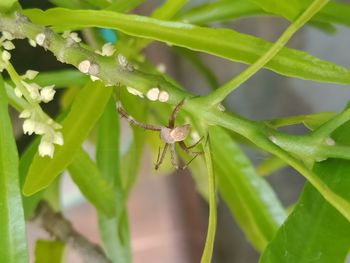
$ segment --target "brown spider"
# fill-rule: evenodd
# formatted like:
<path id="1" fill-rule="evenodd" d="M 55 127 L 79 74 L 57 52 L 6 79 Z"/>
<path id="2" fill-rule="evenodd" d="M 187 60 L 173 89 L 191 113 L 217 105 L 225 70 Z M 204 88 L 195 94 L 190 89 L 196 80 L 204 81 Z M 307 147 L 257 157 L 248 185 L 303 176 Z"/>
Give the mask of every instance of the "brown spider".
<path id="1" fill-rule="evenodd" d="M 117 102 L 116 107 L 120 115 L 124 118 L 131 124 L 148 130 L 159 131 L 161 140 L 165 142 L 164 149 L 160 155 L 160 147 L 159 150 L 157 160 L 155 167 L 156 171 L 160 167 L 165 157 L 167 151 L 170 146 L 171 153 L 171 161 L 173 166 L 177 169 L 179 169 L 179 167 L 176 162 L 175 145 L 178 142 L 180 146 L 185 152 L 189 154 L 193 154 L 194 156 L 185 166 L 180 169 L 185 169 L 197 156 L 204 152 L 194 152 L 190 150 L 197 145 L 203 138 L 199 139 L 195 144 L 188 146 L 183 142 L 188 136 L 191 126 L 190 124 L 175 126 L 175 122 L 177 114 L 183 105 L 185 100 L 183 99 L 174 109 L 169 120 L 168 126 L 163 126 L 147 124 L 135 120 L 132 116 L 128 115 L 121 105 L 119 101 Z"/>

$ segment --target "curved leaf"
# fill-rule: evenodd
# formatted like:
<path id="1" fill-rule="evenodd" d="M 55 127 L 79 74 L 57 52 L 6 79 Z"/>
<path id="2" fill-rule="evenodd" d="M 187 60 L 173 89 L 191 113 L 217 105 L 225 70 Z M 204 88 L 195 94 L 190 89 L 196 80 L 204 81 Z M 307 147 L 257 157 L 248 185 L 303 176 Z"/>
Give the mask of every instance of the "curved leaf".
<path id="1" fill-rule="evenodd" d="M 112 185 L 104 178 L 102 176 L 96 165 L 90 158 L 86 152 L 82 149 L 80 149 L 75 156 L 74 161 L 68 166 L 68 170 L 73 180 L 83 194 L 96 208 L 100 212 L 105 214 L 106 216 L 111 217 L 115 215 L 115 206 L 114 193 Z"/>
<path id="2" fill-rule="evenodd" d="M 349 251 L 350 245 L 350 222 L 328 203 L 310 183 L 307 183 L 302 195 L 294 209 L 284 224 L 278 231 L 273 241 L 269 244 L 260 261 L 262 263 L 292 263 L 296 262 L 301 263 L 311 262 L 324 263 L 343 263 Z M 330 159 L 323 162 L 317 163 L 313 169 L 332 190 L 346 199 L 350 201 L 350 160 Z M 348 135 L 350 131 L 350 124 L 349 122 L 337 130 L 332 137 L 338 142 L 350 145 L 350 140 Z"/>
<path id="3" fill-rule="evenodd" d="M 115 100 L 111 98 L 99 122 L 98 131 L 98 136 L 96 156 L 97 164 L 102 176 L 113 186 L 114 193 L 113 198 L 114 202 L 113 206 L 116 211 L 116 215 L 112 218 L 108 218 L 101 213 L 98 214 L 100 234 L 103 241 L 106 252 L 111 261 L 115 263 L 126 263 L 131 262 L 131 258 L 130 237 L 128 219 L 127 209 L 125 206 L 125 193 L 122 185 L 120 163 L 120 149 L 119 140 L 120 134 L 119 117 L 115 107 Z"/>
<path id="4" fill-rule="evenodd" d="M 28 262 L 28 258 L 26 240 L 26 233 L 24 215 L 22 204 L 19 179 L 18 166 L 19 168 L 18 155 L 15 140 L 13 134 L 12 126 L 8 111 L 8 102 L 3 79 L 0 75 L 0 160 L 0 231 L 1 235 L 0 240 L 0 249 L 1 261 L 8 263 L 23 263 Z"/>
<path id="5" fill-rule="evenodd" d="M 53 180 L 57 176 L 73 161 L 75 155 L 102 113 L 106 104 L 110 97 L 112 90 L 113 89 L 104 87 L 101 82 L 94 82 L 87 85 L 81 90 L 74 101 L 71 109 L 69 113 L 62 123 L 62 132 L 64 140 L 64 146 L 56 146 L 54 157 L 51 159 L 48 157 L 41 158 L 38 153 L 35 156 L 32 165 L 31 165 L 25 182 L 23 191 L 25 195 L 30 195 L 35 193 L 48 186 Z"/>
<path id="6" fill-rule="evenodd" d="M 200 27 L 184 23 L 164 21 L 146 17 L 134 15 L 127 15 L 106 11 L 82 10 L 71 10 L 59 8 L 55 8 L 45 11 L 32 9 L 24 11 L 35 23 L 39 23 L 44 25 L 113 28 L 130 35 L 161 41 L 170 44 L 185 47 L 190 49 L 204 52 L 235 61 L 246 63 L 253 63 L 260 57 L 271 47 L 271 43 L 262 39 L 227 29 L 219 29 Z M 283 48 L 265 67 L 283 75 L 318 81 L 332 82 L 345 84 L 350 82 L 350 70 L 333 63 L 321 60 L 304 52 L 287 48 Z"/>
<path id="7" fill-rule="evenodd" d="M 286 214 L 275 194 L 271 188 L 264 179 L 257 175 L 254 168 L 230 137 L 222 128 L 216 127 L 210 128 L 210 137 L 212 144 L 214 167 L 218 180 L 219 190 L 224 200 L 230 208 L 238 223 L 241 227 L 254 247 L 262 251 L 268 243 L 272 239 L 278 228 L 285 218 Z"/>

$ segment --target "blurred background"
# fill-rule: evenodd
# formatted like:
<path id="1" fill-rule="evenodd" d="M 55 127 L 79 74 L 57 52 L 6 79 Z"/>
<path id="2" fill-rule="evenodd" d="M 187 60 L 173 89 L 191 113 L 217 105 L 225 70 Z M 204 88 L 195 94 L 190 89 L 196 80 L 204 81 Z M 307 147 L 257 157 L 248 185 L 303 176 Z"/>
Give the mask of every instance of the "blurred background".
<path id="1" fill-rule="evenodd" d="M 207 204 L 195 189 L 195 185 L 189 174 L 155 174 L 153 170 L 153 161 L 149 149 L 145 149 L 143 164 L 139 178 L 128 203 L 134 263 L 156 263 L 160 262 L 175 263 L 199 262 L 206 234 L 208 211 Z M 341 111 L 349 100 L 350 90 L 347 86 L 319 83 L 287 78 L 266 70 L 262 70 L 233 93 L 226 103 L 226 108 L 249 118 L 259 120 L 277 118 L 290 115 L 307 114 L 323 111 Z M 336 34 L 329 35 L 312 27 L 307 26 L 295 35 L 288 46 L 306 51 L 318 57 L 350 68 L 350 55 L 348 51 L 350 44 L 350 29 L 338 25 Z M 214 262 L 227 263 L 258 262 L 258 254 L 250 245 L 237 225 L 229 210 L 223 202 L 219 202 L 218 211 L 218 228 L 216 238 Z M 154 43 L 145 50 L 147 58 L 155 64 L 164 64 L 168 73 L 186 88 L 197 94 L 206 94 L 211 88 L 192 63 L 170 47 L 160 43 Z M 94 242 L 100 243 L 96 215 L 94 209 L 89 205 L 70 180 L 68 175 L 64 175 L 61 182 L 62 196 L 62 204 L 65 216 L 71 221 L 77 230 Z M 289 24 L 284 20 L 270 17 L 240 19 L 235 22 L 214 23 L 214 27 L 226 27 L 274 41 Z M 23 41 L 18 43 L 13 54 L 13 61 L 16 68 L 20 73 L 28 69 L 43 71 L 53 70 L 65 67 L 56 61 L 54 57 L 39 48 L 33 49 Z M 295 203 L 302 189 L 304 182 L 303 178 L 290 168 L 285 168 L 271 175 L 268 179 L 286 207 Z M 220 84 L 224 83 L 243 70 L 247 66 L 228 61 L 205 54 L 200 54 L 201 58 L 217 77 Z M 34 249 L 35 240 L 48 236 L 34 224 L 30 222 L 28 232 L 32 253 Z M 148 15 L 163 1 L 149 0 L 136 10 L 136 13 Z M 49 1 L 22 0 L 22 7 L 38 7 L 44 9 L 50 7 Z M 264 160 L 265 156 L 258 152 L 244 148 L 253 162 L 257 164 Z M 294 133 L 306 132 L 302 126 L 292 126 L 285 130 Z M 72 251 L 67 262 L 79 262 L 79 256 Z M 187 8 L 209 1 L 191 0 Z M 54 115 L 57 111 L 57 104 L 53 103 L 47 110 Z M 28 142 L 28 136 L 19 139 L 22 149 Z M 93 146 L 87 143 L 84 147 L 93 153 Z M 20 135 L 21 126 L 18 122 L 15 128 Z M 126 132 L 128 125 L 124 123 Z"/>

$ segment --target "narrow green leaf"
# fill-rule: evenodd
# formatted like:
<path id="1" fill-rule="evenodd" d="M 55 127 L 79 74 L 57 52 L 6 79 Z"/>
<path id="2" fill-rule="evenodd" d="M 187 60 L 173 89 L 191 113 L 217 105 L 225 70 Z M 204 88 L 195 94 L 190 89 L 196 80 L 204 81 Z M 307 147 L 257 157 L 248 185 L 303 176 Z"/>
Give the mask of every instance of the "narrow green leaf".
<path id="1" fill-rule="evenodd" d="M 350 243 L 350 222 L 344 217 L 322 197 L 318 191 L 308 182 L 303 193 L 293 211 L 278 232 L 262 256 L 260 263 L 267 263 L 293 262 L 304 263 L 309 262 L 326 263 L 343 263 L 349 251 Z M 313 171 L 335 192 L 347 200 L 350 200 L 350 177 L 348 176 L 350 171 L 350 161 L 337 159 L 329 159 L 315 165 Z M 350 124 L 349 121 L 331 135 L 337 142 L 350 145 L 350 140 L 348 135 L 350 131 Z"/>
<path id="2" fill-rule="evenodd" d="M 48 263 L 46 262 L 55 263 L 61 263 L 63 262 L 65 246 L 61 241 L 37 240 L 36 244 L 35 253 L 35 263 Z"/>
<path id="3" fill-rule="evenodd" d="M 37 149 L 39 144 L 39 140 L 37 137 L 24 152 L 21 156 L 20 158 L 19 165 L 19 173 L 21 189 L 23 187 L 29 168 L 37 151 Z M 42 198 L 43 194 L 43 191 L 41 191 L 29 197 L 27 196 L 22 196 L 24 212 L 25 218 L 28 219 L 31 217 L 37 205 Z"/>
<path id="4" fill-rule="evenodd" d="M 152 17 L 159 19 L 168 19 L 173 17 L 189 0 L 166 0 L 164 4 L 158 8 L 153 12 Z"/>
<path id="5" fill-rule="evenodd" d="M 94 82 L 86 85 L 77 96 L 73 103 L 71 110 L 62 123 L 62 132 L 64 140 L 64 146 L 55 146 L 55 153 L 53 158 L 45 157 L 40 157 L 38 153 L 35 156 L 24 185 L 23 191 L 25 195 L 30 195 L 35 193 L 48 186 L 56 176 L 58 176 L 73 160 L 77 152 L 85 139 L 100 117 L 113 89 L 104 87 L 101 82 Z"/>
<path id="6" fill-rule="evenodd" d="M 41 86 L 46 86 L 50 85 L 55 84 L 56 88 L 63 88 L 75 86 L 82 86 L 86 84 L 88 82 L 89 78 L 88 76 L 76 70 L 69 70 L 65 69 L 67 70 L 50 71 L 46 72 L 40 72 L 40 74 L 35 78 L 34 82 Z"/>
<path id="7" fill-rule="evenodd" d="M 175 17 L 175 19 L 181 21 L 185 21 L 189 23 L 198 24 L 202 25 L 209 22 L 231 20 L 240 19 L 238 18 L 253 16 L 267 15 L 268 14 L 255 4 L 249 1 L 235 0 L 225 0 L 212 3 L 206 3 L 202 5 L 193 8 Z"/>
<path id="8" fill-rule="evenodd" d="M 115 215 L 115 204 L 113 187 L 107 179 L 103 178 L 95 163 L 91 160 L 87 153 L 83 149 L 79 149 L 75 156 L 74 161 L 68 166 L 68 170 L 71 177 L 82 193 L 96 208 L 100 212 L 104 214 L 108 217 L 111 217 Z"/>
<path id="9" fill-rule="evenodd" d="M 170 44 L 180 46 L 194 50 L 201 51 L 231 60 L 249 64 L 254 62 L 265 53 L 273 45 L 269 42 L 249 35 L 241 34 L 233 30 L 225 29 L 199 27 L 184 23 L 164 21 L 146 17 L 134 15 L 125 15 L 113 12 L 105 11 L 83 10 L 71 10 L 59 8 L 54 8 L 46 11 L 36 10 L 26 10 L 25 14 L 29 16 L 34 22 L 46 25 L 63 26 L 95 27 L 110 28 L 116 29 L 130 35 L 161 41 Z M 341 83 L 345 84 L 350 82 L 350 70 L 333 63 L 321 60 L 304 52 L 287 48 L 283 48 L 265 67 L 283 75 L 318 81 Z"/>
<path id="10" fill-rule="evenodd" d="M 262 251 L 273 237 L 285 218 L 286 214 L 284 210 L 272 189 L 264 179 L 256 174 L 255 169 L 231 138 L 222 128 L 216 127 L 210 127 L 210 137 L 212 144 L 212 152 L 215 172 L 218 178 L 218 182 L 219 190 L 224 200 L 230 208 L 238 223 L 245 233 L 247 237 L 255 248 Z"/>
<path id="11" fill-rule="evenodd" d="M 1 235 L 0 242 L 0 253 L 2 262 L 13 263 L 28 262 L 28 258 L 26 240 L 26 236 L 25 223 L 20 190 L 18 169 L 19 165 L 18 160 L 18 154 L 15 140 L 13 134 L 12 126 L 8 111 L 8 102 L 3 79 L 0 75 L 0 161 L 0 231 Z"/>
<path id="12" fill-rule="evenodd" d="M 204 146 L 204 153 L 207 169 L 208 182 L 209 204 L 209 213 L 208 228 L 205 246 L 204 249 L 201 260 L 201 263 L 209 263 L 212 261 L 212 257 L 214 246 L 216 229 L 217 221 L 217 211 L 216 190 L 215 177 L 212 158 L 212 154 L 210 144 L 210 139 Z"/>
<path id="13" fill-rule="evenodd" d="M 115 263 L 124 263 L 131 262 L 131 257 L 130 236 L 129 231 L 127 210 L 125 206 L 125 200 L 124 191 L 121 178 L 120 163 L 120 151 L 119 140 L 120 134 L 119 117 L 115 107 L 115 101 L 112 97 L 108 103 L 99 123 L 97 150 L 96 154 L 97 164 L 102 176 L 113 186 L 114 193 L 113 198 L 114 202 L 113 206 L 116 210 L 116 214 L 114 218 L 108 218 L 99 212 L 99 225 L 101 237 L 103 241 L 106 252 L 109 258 Z"/>
<path id="14" fill-rule="evenodd" d="M 321 21 L 326 22 L 336 23 L 348 26 L 350 26 L 350 15 L 349 17 L 350 9 L 350 5 L 345 3 L 340 3 L 336 1 L 332 1 L 319 13 L 317 14 L 315 18 Z"/>
<path id="15" fill-rule="evenodd" d="M 253 3 L 259 6 L 266 11 L 266 12 L 283 16 L 288 19 L 293 21 L 301 12 L 303 7 L 304 7 L 310 4 L 311 0 L 303 0 L 303 2 L 300 1 L 302 0 L 285 1 L 287 0 L 249 0 Z"/>

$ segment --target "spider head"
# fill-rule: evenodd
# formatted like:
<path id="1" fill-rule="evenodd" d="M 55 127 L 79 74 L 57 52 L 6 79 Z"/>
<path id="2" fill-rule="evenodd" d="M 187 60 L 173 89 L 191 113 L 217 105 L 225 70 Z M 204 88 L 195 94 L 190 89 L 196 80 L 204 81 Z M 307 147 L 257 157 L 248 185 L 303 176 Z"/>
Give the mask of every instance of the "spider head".
<path id="1" fill-rule="evenodd" d="M 191 126 L 190 124 L 186 124 L 184 125 L 178 126 L 172 129 L 165 127 L 162 128 L 160 133 L 161 135 L 161 139 L 165 142 L 171 144 L 175 143 L 176 142 L 184 141 L 187 137 L 189 133 Z"/>

